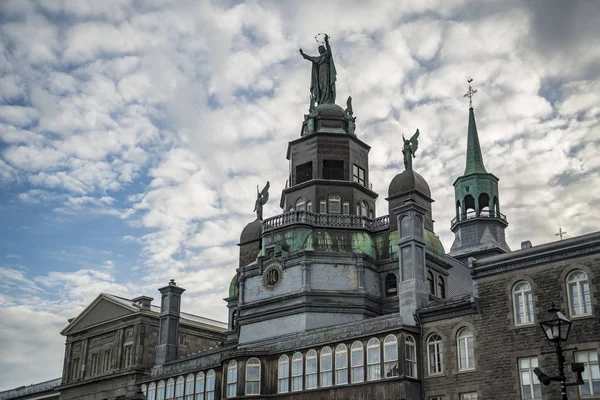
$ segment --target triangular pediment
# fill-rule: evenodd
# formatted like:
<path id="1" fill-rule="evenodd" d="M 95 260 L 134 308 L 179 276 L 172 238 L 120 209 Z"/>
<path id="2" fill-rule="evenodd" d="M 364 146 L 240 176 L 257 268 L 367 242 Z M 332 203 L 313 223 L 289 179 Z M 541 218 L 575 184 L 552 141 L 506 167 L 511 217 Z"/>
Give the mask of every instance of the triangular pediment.
<path id="1" fill-rule="evenodd" d="M 139 310 L 132 305 L 127 304 L 123 301 L 117 301 L 110 295 L 101 294 L 68 325 L 60 334 L 66 335 L 74 333 L 90 327 L 99 325 L 103 323 L 124 317 L 138 312 Z"/>

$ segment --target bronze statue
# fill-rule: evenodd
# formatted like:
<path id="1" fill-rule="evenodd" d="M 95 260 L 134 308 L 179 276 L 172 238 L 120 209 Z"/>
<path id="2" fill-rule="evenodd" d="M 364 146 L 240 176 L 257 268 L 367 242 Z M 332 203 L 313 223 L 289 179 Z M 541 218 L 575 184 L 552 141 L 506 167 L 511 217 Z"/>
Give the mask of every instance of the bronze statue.
<path id="1" fill-rule="evenodd" d="M 402 136 L 403 140 L 403 147 L 402 151 L 403 153 L 405 170 L 412 170 L 412 158 L 416 158 L 415 154 L 418 148 L 418 144 L 419 130 L 417 129 L 416 133 L 408 140 L 405 139 L 403 134 Z"/>
<path id="2" fill-rule="evenodd" d="M 270 187 L 270 184 L 268 180 L 265 186 L 262 191 L 259 192 L 257 184 L 257 198 L 255 202 L 255 206 L 254 211 L 255 211 L 257 215 L 257 219 L 262 220 L 263 220 L 263 205 L 267 203 L 269 197 L 269 193 L 268 191 Z"/>
<path id="3" fill-rule="evenodd" d="M 310 89 L 312 97 L 311 103 L 314 99 L 318 104 L 335 103 L 336 91 L 335 87 L 336 75 L 337 75 L 335 65 L 332 56 L 331 48 L 329 44 L 329 36 L 325 34 L 325 46 L 321 45 L 318 47 L 319 55 L 314 57 L 305 54 L 302 49 L 298 49 L 302 57 L 312 62 L 311 84 Z"/>

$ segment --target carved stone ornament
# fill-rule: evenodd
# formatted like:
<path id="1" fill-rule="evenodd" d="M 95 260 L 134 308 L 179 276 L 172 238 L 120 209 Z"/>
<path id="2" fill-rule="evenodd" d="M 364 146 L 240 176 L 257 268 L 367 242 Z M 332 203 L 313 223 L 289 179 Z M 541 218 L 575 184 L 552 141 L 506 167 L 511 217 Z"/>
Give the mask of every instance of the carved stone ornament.
<path id="1" fill-rule="evenodd" d="M 264 288 L 271 290 L 277 287 L 281 283 L 283 272 L 281 265 L 277 262 L 274 262 L 265 267 L 262 276 L 262 284 Z"/>

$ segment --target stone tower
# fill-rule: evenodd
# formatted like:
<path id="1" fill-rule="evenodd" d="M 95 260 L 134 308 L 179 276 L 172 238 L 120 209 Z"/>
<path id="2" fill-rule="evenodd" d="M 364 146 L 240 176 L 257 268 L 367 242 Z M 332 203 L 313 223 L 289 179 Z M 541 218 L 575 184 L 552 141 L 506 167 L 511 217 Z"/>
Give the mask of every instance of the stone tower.
<path id="1" fill-rule="evenodd" d="M 505 229 L 508 224 L 506 217 L 500 211 L 498 183 L 498 178 L 487 171 L 484 165 L 473 108 L 471 106 L 469 113 L 466 166 L 464 174 L 454 181 L 456 214 L 451 224 L 451 229 L 455 234 L 455 239 L 450 251 L 450 255 L 462 261 L 466 261 L 470 257 L 482 258 L 487 256 L 509 252 L 510 250 L 505 240 Z"/>

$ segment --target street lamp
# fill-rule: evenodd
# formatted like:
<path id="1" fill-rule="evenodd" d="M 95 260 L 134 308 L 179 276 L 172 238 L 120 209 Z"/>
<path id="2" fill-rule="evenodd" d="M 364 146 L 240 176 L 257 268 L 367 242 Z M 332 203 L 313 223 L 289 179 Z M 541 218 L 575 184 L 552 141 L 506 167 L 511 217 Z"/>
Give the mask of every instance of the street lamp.
<path id="1" fill-rule="evenodd" d="M 582 373 L 584 370 L 584 363 L 572 363 L 572 371 L 577 374 L 577 381 L 574 383 L 567 383 L 564 371 L 564 366 L 565 358 L 563 354 L 563 344 L 567 341 L 572 322 L 553 304 L 548 311 L 548 316 L 540 322 L 540 326 L 549 342 L 555 347 L 557 357 L 559 374 L 552 377 L 545 374 L 539 368 L 535 368 L 534 372 L 542 384 L 548 385 L 553 381 L 559 381 L 561 384 L 561 394 L 563 400 L 568 400 L 566 388 L 568 386 L 579 385 L 583 384 Z"/>

